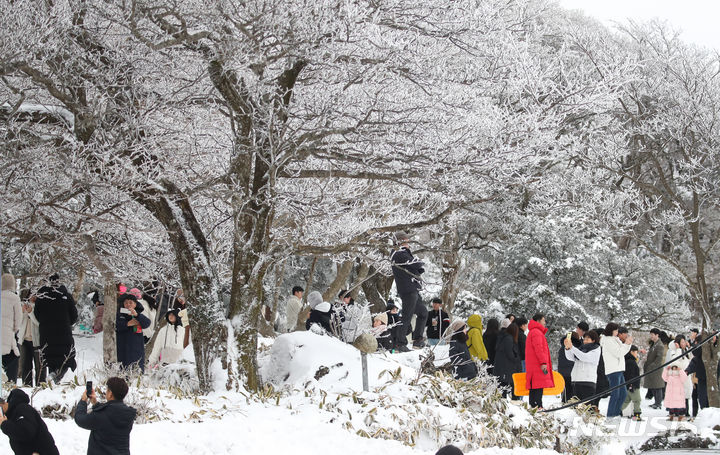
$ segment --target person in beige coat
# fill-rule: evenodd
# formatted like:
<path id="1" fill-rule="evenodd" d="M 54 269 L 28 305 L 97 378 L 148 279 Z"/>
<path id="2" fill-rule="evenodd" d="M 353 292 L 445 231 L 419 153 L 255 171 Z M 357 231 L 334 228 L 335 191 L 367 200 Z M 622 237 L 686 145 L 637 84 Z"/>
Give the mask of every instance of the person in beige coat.
<path id="1" fill-rule="evenodd" d="M 8 380 L 15 383 L 17 379 L 18 369 L 19 350 L 16 338 L 16 335 L 20 328 L 22 313 L 19 296 L 15 293 L 16 289 L 15 277 L 10 274 L 3 274 L 1 281 L 1 300 L 0 317 L 2 325 L 2 337 L 1 342 L 2 366 Z"/>

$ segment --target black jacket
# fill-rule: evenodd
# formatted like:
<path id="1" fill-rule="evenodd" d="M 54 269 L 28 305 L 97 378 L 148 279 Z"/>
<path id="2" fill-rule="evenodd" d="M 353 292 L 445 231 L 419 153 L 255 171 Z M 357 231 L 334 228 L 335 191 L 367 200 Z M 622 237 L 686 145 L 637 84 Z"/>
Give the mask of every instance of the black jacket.
<path id="1" fill-rule="evenodd" d="M 392 269 L 398 294 L 409 294 L 420 290 L 422 281 L 421 274 L 424 273 L 423 263 L 415 259 L 409 249 L 402 246 L 399 250 L 394 251 L 391 255 Z"/>
<path id="2" fill-rule="evenodd" d="M 310 330 L 311 324 L 318 324 L 324 328 L 329 334 L 333 334 L 333 330 L 331 322 L 332 311 L 326 312 L 322 312 L 312 308 L 306 321 L 306 330 Z"/>
<path id="3" fill-rule="evenodd" d="M 526 341 L 527 335 L 521 330 L 520 329 L 518 336 L 518 344 L 520 357 L 521 361 L 525 361 L 525 355 Z"/>
<path id="4" fill-rule="evenodd" d="M 136 363 L 144 372 L 145 349 L 142 329 L 138 333 L 137 328 L 146 328 L 150 326 L 151 322 L 149 318 L 142 314 L 144 307 L 138 302 L 135 309 L 138 314 L 136 318 L 140 325 L 130 326 L 126 324 L 134 318 L 131 315 L 118 311 L 116 318 L 117 346 L 117 357 L 119 362 L 126 368 Z"/>
<path id="5" fill-rule="evenodd" d="M 456 379 L 464 379 L 469 380 L 477 377 L 478 373 L 477 366 L 471 357 L 466 343 L 466 339 L 462 340 L 464 333 L 454 335 L 450 342 L 450 347 L 449 352 L 451 363 L 453 366 L 454 375 Z"/>
<path id="6" fill-rule="evenodd" d="M 450 319 L 448 313 L 442 310 L 437 311 L 431 310 L 428 315 L 426 324 L 427 330 L 426 334 L 428 339 L 441 339 L 445 330 L 446 330 L 450 323 Z M 436 325 L 431 324 L 433 320 L 437 320 Z"/>
<path id="7" fill-rule="evenodd" d="M 629 352 L 624 356 L 625 362 L 625 369 L 624 374 L 625 382 L 632 381 L 627 386 L 628 390 L 632 392 L 632 391 L 640 389 L 640 379 L 635 379 L 640 376 L 640 369 L 637 361 L 633 355 Z"/>
<path id="8" fill-rule="evenodd" d="M 130 455 L 129 440 L 136 413 L 135 409 L 126 405 L 121 401 L 112 401 L 94 405 L 91 413 L 87 413 L 87 401 L 80 401 L 77 406 L 74 419 L 77 425 L 82 428 L 90 430 L 87 455 Z"/>
<path id="9" fill-rule="evenodd" d="M 68 358 L 67 366 L 74 370 L 76 365 L 74 359 L 74 342 L 72 334 L 72 326 L 78 321 L 78 313 L 75 302 L 72 296 L 63 285 L 56 284 L 49 286 L 43 286 L 38 290 L 34 310 L 34 314 L 39 323 L 40 341 L 40 346 L 44 346 L 43 355 L 51 369 L 55 369 Z"/>
<path id="10" fill-rule="evenodd" d="M 494 373 L 502 383 L 509 384 L 513 384 L 512 374 L 522 372 L 522 367 L 519 352 L 519 346 L 508 333 L 503 331 L 499 335 L 496 343 Z"/>
<path id="11" fill-rule="evenodd" d="M 484 345 L 488 354 L 488 362 L 489 366 L 493 366 L 495 363 L 496 346 L 498 337 L 498 333 L 488 333 L 486 330 L 482 337 Z M 489 370 L 495 374 L 491 367 Z"/>
<path id="12" fill-rule="evenodd" d="M 568 360 L 564 352 L 565 351 L 564 344 L 565 336 L 560 341 L 560 346 L 558 352 L 558 367 L 557 371 L 565 377 L 570 377 L 572 370 L 574 366 L 574 361 Z M 571 338 L 572 345 L 578 349 L 583 344 L 581 339 Z"/>
<path id="13" fill-rule="evenodd" d="M 45 455 L 58 455 L 59 453 L 53 439 L 39 413 L 30 405 L 28 395 L 20 389 L 15 389 L 10 392 L 7 401 L 8 405 L 7 420 L 0 425 L 0 429 L 9 437 L 10 446 L 16 455 L 31 455 L 36 452 Z"/>
<path id="14" fill-rule="evenodd" d="M 705 385 L 707 376 L 706 373 L 704 362 L 702 359 L 702 348 L 693 351 L 693 357 L 685 371 L 688 375 L 695 373 L 699 385 Z"/>

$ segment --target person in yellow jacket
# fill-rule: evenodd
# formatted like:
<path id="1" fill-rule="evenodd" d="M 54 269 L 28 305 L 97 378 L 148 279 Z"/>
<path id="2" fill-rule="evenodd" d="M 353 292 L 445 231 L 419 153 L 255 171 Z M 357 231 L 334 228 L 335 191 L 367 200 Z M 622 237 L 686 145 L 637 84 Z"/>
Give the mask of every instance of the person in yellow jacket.
<path id="1" fill-rule="evenodd" d="M 482 317 L 477 314 L 473 314 L 468 318 L 467 323 L 469 329 L 467 333 L 468 336 L 467 345 L 472 358 L 476 360 L 484 361 L 488 360 L 488 354 L 483 341 L 483 332 Z"/>

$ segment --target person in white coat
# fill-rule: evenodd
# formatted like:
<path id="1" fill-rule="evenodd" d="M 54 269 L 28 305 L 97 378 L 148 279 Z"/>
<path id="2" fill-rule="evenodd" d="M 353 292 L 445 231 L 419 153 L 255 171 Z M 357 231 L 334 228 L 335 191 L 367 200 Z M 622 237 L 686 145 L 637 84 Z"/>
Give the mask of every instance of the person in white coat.
<path id="1" fill-rule="evenodd" d="M 618 336 L 619 326 L 614 323 L 608 323 L 600 340 L 606 376 L 608 380 L 610 388 L 618 386 L 624 382 L 625 356 L 630 350 L 632 346 L 632 336 L 627 335 L 624 343 Z M 622 405 L 627 394 L 627 390 L 624 386 L 616 389 L 611 392 L 607 415 L 608 418 L 619 417 L 622 412 Z"/>
<path id="2" fill-rule="evenodd" d="M 177 362 L 181 358 L 184 347 L 183 343 L 185 330 L 182 326 L 181 319 L 178 314 L 180 310 L 176 309 L 167 312 L 165 318 L 167 322 L 163 327 L 159 329 L 152 351 L 149 358 L 149 364 L 151 368 L 157 365 L 165 365 Z"/>
<path id="3" fill-rule="evenodd" d="M 11 274 L 3 274 L 1 280 L 1 295 L 0 322 L 2 326 L 1 352 L 2 356 L 2 366 L 9 381 L 15 383 L 17 379 L 18 369 L 19 350 L 16 335 L 20 327 L 22 317 L 22 313 L 19 296 L 16 293 L 16 284 L 15 277 Z"/>
<path id="4" fill-rule="evenodd" d="M 298 286 L 292 287 L 292 295 L 287 300 L 286 309 L 285 332 L 292 332 L 298 330 L 298 317 L 303 306 L 302 299 L 304 291 L 302 287 Z"/>
<path id="5" fill-rule="evenodd" d="M 35 296 L 31 296 L 21 304 L 22 314 L 19 330 L 17 334 L 18 342 L 20 350 L 20 357 L 19 361 L 22 380 L 24 386 L 33 387 L 33 366 L 35 371 L 35 380 L 34 385 L 38 385 L 46 380 L 40 357 L 40 337 L 39 324 L 33 312 Z"/>
<path id="6" fill-rule="evenodd" d="M 601 353 L 601 349 L 599 345 L 599 335 L 593 330 L 589 330 L 584 333 L 583 343 L 579 348 L 574 346 L 569 338 L 564 339 L 564 354 L 568 360 L 574 362 L 571 373 L 572 389 L 575 396 L 581 400 L 591 397 L 595 394 L 597 377 L 597 371 Z"/>

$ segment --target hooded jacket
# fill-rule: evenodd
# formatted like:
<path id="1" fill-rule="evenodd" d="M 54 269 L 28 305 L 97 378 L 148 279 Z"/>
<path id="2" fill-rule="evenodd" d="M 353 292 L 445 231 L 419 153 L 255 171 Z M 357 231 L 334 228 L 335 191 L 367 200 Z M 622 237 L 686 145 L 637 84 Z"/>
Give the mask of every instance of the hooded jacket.
<path id="1" fill-rule="evenodd" d="M 118 299 L 118 311 L 116 317 L 117 349 L 117 355 L 118 361 L 125 367 L 129 367 L 134 364 L 137 363 L 141 370 L 144 371 L 145 356 L 144 341 L 142 330 L 138 331 L 138 327 L 142 329 L 149 327 L 150 321 L 143 313 L 144 307 L 138 301 L 135 310 L 137 313 L 137 318 L 120 310 L 124 309 L 122 304 L 125 300 L 131 298 L 135 300 L 134 296 L 128 298 L 129 294 L 122 294 Z M 139 325 L 128 326 L 127 323 L 133 319 L 137 319 Z"/>
<path id="2" fill-rule="evenodd" d="M 82 400 L 78 403 L 74 419 L 78 426 L 91 431 L 89 437 L 87 455 L 130 455 L 129 439 L 136 414 L 136 410 L 120 401 L 115 400 L 94 405 L 91 413 L 87 413 L 87 402 Z"/>
<path id="3" fill-rule="evenodd" d="M 664 407 L 670 409 L 683 409 L 686 407 L 685 400 L 685 382 L 687 382 L 687 374 L 682 369 L 672 370 L 669 365 L 663 369 L 662 378 L 667 383 L 665 395 L 665 400 Z"/>
<path id="4" fill-rule="evenodd" d="M 470 356 L 470 353 L 466 344 L 467 336 L 464 332 L 461 331 L 452 335 L 450 342 L 449 355 L 455 378 L 460 379 L 470 380 L 476 377 L 478 374 L 477 366 Z"/>
<path id="5" fill-rule="evenodd" d="M 599 345 L 595 343 L 582 344 L 579 348 L 574 346 L 570 350 L 563 349 L 564 355 L 567 360 L 574 362 L 571 372 L 571 381 L 574 382 L 596 383 L 597 379 L 597 369 L 601 356 L 601 350 Z"/>
<path id="6" fill-rule="evenodd" d="M 178 315 L 178 310 L 172 310 L 167 312 L 165 318 L 167 323 L 159 330 L 151 353 L 148 360 L 149 365 L 160 364 L 169 364 L 177 362 L 181 358 L 184 348 L 184 335 L 185 331 L 181 326 L 181 321 Z M 169 316 L 171 313 L 175 315 L 175 323 L 169 322 Z"/>
<path id="7" fill-rule="evenodd" d="M 310 330 L 310 328 L 313 324 L 320 325 L 328 334 L 332 334 L 333 332 L 331 324 L 331 304 L 327 302 L 321 302 L 313 307 L 307 320 L 306 321 L 306 330 Z"/>
<path id="8" fill-rule="evenodd" d="M 76 366 L 75 360 L 74 343 L 72 332 L 72 326 L 78 321 L 78 313 L 74 299 L 64 286 L 58 283 L 54 278 L 48 286 L 43 286 L 38 290 L 34 310 L 34 314 L 39 324 L 40 345 L 43 349 L 43 355 L 51 370 L 59 369 L 63 364 L 74 370 Z"/>
<path id="9" fill-rule="evenodd" d="M 44 455 L 58 455 L 59 453 L 54 441 L 39 413 L 29 404 L 30 400 L 27 394 L 22 389 L 13 389 L 8 396 L 7 401 L 8 405 L 7 420 L 0 425 L 0 430 L 8 436 L 11 447 L 16 455 L 30 455 L 37 453 Z"/>
<path id="10" fill-rule="evenodd" d="M 549 388 L 554 387 L 554 381 L 552 373 L 552 362 L 548 345 L 545 335 L 548 329 L 532 319 L 528 324 L 529 331 L 526 342 L 526 382 L 528 389 L 532 389 Z M 543 373 L 541 367 L 542 363 L 547 366 L 548 374 Z"/>
<path id="11" fill-rule="evenodd" d="M 468 318 L 467 323 L 469 329 L 467 333 L 468 338 L 467 343 L 470 355 L 476 360 L 485 361 L 489 358 L 483 339 L 482 333 L 483 335 L 482 317 L 477 314 L 473 314 Z"/>

